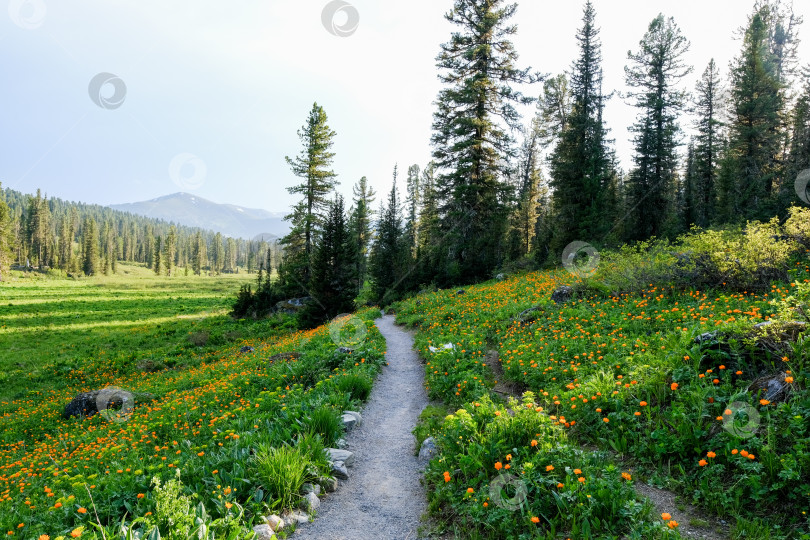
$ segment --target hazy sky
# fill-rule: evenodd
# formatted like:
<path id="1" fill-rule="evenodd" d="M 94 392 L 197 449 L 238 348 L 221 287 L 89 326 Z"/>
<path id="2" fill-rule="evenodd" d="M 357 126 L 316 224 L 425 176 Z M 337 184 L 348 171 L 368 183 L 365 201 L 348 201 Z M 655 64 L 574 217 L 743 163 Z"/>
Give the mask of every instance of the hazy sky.
<path id="1" fill-rule="evenodd" d="M 135 202 L 184 190 L 216 201 L 281 212 L 294 201 L 284 188 L 296 182 L 283 158 L 301 150 L 297 134 L 315 100 L 324 107 L 336 136 L 334 167 L 345 195 L 363 174 L 381 194 L 389 189 L 394 163 L 404 170 L 413 162 L 423 166 L 429 161 L 433 102 L 439 89 L 434 59 L 453 28 L 442 16 L 452 7 L 452 0 L 351 0 L 351 5 L 337 11 L 328 30 L 323 21 L 327 0 L 158 1 L 154 0 L 5 0 L 9 10 L 0 12 L 0 179 L 4 186 L 29 193 L 41 188 L 52 196 L 101 204 Z M 651 19 L 661 12 L 676 19 L 691 44 L 688 60 L 696 70 L 683 84 L 690 88 L 713 56 L 724 74 L 740 46 L 734 31 L 745 22 L 754 0 L 596 0 L 597 21 L 602 30 L 605 90 L 623 89 L 627 50 L 635 50 Z M 581 22 L 582 2 L 521 1 L 513 22 L 519 26 L 515 41 L 521 64 L 552 75 L 568 69 L 577 52 L 574 35 Z M 634 120 L 635 110 L 616 98 L 607 105 L 606 116 L 623 168 L 631 166 L 628 126 Z M 808 32 L 810 1 L 794 7 L 806 20 L 799 37 Z M 800 62 L 810 62 L 810 44 L 801 44 Z M 525 91 L 539 94 L 539 85 Z"/>

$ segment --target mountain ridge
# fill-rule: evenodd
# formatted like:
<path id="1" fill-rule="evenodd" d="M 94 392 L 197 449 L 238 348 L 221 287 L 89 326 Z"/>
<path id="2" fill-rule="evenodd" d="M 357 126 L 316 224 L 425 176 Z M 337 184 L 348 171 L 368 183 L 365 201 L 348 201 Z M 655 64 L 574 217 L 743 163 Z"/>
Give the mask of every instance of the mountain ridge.
<path id="1" fill-rule="evenodd" d="M 261 236 L 267 241 L 271 237 L 282 238 L 289 230 L 289 225 L 283 219 L 285 212 L 276 212 L 230 204 L 214 202 L 199 196 L 183 192 L 178 192 L 145 201 L 107 205 L 112 209 L 176 223 L 182 225 L 212 230 L 229 237 L 251 239 Z"/>

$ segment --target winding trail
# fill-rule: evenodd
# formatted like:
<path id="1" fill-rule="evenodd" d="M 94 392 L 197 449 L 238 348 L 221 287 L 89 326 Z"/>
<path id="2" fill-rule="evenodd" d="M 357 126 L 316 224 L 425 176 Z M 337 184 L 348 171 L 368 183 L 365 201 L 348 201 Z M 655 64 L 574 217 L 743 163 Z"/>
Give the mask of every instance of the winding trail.
<path id="1" fill-rule="evenodd" d="M 416 539 L 421 516 L 426 508 L 426 496 L 420 481 L 422 468 L 414 455 L 414 438 L 411 432 L 428 401 L 424 387 L 424 368 L 413 346 L 412 336 L 394 324 L 394 316 L 388 315 L 374 321 L 388 344 L 386 358 L 389 364 L 377 377 L 369 400 L 362 412 L 362 424 L 346 435 L 347 449 L 354 452 L 354 464 L 349 469 L 350 480 L 341 481 L 339 491 L 324 497 L 314 522 L 303 525 L 294 534 L 292 538 L 332 540 L 403 540 Z"/>

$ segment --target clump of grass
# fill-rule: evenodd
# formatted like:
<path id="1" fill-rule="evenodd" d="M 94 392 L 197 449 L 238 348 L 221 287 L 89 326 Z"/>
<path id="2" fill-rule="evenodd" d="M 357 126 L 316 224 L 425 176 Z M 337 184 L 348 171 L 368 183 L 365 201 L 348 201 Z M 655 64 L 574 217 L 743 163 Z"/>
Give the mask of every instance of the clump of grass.
<path id="1" fill-rule="evenodd" d="M 329 407 L 319 407 L 311 412 L 305 421 L 307 427 L 310 433 L 317 434 L 322 438 L 324 444 L 333 446 L 342 435 L 342 423 L 336 411 Z"/>
<path id="2" fill-rule="evenodd" d="M 311 471 L 310 463 L 305 449 L 300 446 L 287 446 L 273 447 L 266 445 L 261 445 L 257 450 L 254 459 L 258 477 L 270 495 L 271 499 L 270 506 L 272 510 L 290 509 L 296 506 L 300 499 L 300 491 L 304 483 L 315 478 Z"/>
<path id="3" fill-rule="evenodd" d="M 337 386 L 340 391 L 351 395 L 351 398 L 364 402 L 367 400 L 370 395 L 372 387 L 372 382 L 370 378 L 366 376 L 358 374 L 352 374 L 341 377 L 337 382 Z"/>

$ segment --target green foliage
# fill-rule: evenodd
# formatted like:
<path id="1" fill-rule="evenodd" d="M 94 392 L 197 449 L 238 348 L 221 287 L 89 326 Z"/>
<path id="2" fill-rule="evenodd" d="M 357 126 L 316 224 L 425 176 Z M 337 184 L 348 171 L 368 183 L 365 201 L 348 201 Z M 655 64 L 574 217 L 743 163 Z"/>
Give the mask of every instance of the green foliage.
<path id="1" fill-rule="evenodd" d="M 367 401 L 372 389 L 372 382 L 370 378 L 362 374 L 349 374 L 344 375 L 337 379 L 336 384 L 337 389 L 342 392 L 350 395 L 352 399 L 361 402 Z"/>
<path id="2" fill-rule="evenodd" d="M 261 445 L 256 449 L 256 453 L 253 459 L 257 468 L 256 473 L 263 487 L 268 491 L 270 498 L 269 507 L 275 511 L 296 508 L 300 499 L 300 490 L 305 482 L 317 480 L 317 474 L 308 458 L 306 449 L 299 446 L 286 446 L 274 447 L 266 445 Z"/>
<path id="3" fill-rule="evenodd" d="M 341 437 L 343 433 L 343 428 L 339 413 L 334 408 L 326 406 L 321 406 L 311 411 L 307 416 L 305 420 L 305 424 L 310 433 L 320 436 L 326 445 L 334 446 Z"/>

